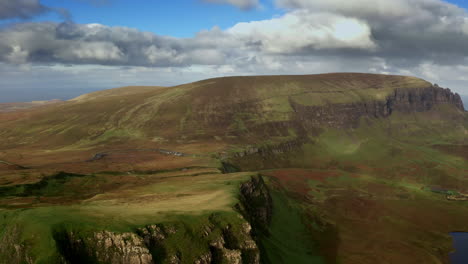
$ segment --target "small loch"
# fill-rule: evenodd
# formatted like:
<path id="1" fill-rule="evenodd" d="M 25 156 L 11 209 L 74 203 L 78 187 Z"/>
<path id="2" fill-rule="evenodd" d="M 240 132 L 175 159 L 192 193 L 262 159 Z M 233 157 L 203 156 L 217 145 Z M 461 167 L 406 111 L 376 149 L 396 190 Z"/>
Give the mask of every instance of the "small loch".
<path id="1" fill-rule="evenodd" d="M 467 264 L 468 262 L 468 232 L 453 232 L 449 234 L 453 237 L 455 252 L 451 253 L 450 256 L 450 263 L 453 264 Z"/>

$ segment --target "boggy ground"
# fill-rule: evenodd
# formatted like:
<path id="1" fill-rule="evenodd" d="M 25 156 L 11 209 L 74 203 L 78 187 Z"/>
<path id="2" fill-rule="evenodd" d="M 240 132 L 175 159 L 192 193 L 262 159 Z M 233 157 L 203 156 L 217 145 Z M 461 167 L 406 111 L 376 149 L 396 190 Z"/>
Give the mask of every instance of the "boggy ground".
<path id="1" fill-rule="evenodd" d="M 283 187 L 296 206 L 303 212 L 303 221 L 310 229 L 320 235 L 315 238 L 323 255 L 332 254 L 333 262 L 346 263 L 448 263 L 448 254 L 452 249 L 452 241 L 449 233 L 454 230 L 468 230 L 468 225 L 465 220 L 468 215 L 468 207 L 466 203 L 448 201 L 444 195 L 432 193 L 423 189 L 424 185 L 408 181 L 398 181 L 383 179 L 377 174 L 371 174 L 360 172 L 351 173 L 340 170 L 320 170 L 288 169 L 266 171 L 261 173 L 271 178 L 274 185 Z M 335 232 L 322 233 L 324 225 Z"/>

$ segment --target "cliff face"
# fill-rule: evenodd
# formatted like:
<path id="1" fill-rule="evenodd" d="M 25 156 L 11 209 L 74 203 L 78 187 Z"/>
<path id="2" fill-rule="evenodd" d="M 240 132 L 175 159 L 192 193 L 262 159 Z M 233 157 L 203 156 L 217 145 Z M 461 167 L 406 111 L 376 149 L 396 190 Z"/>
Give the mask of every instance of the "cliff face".
<path id="1" fill-rule="evenodd" d="M 241 150 L 228 155 L 220 156 L 221 159 L 231 164 L 239 170 L 254 170 L 292 166 L 287 155 L 294 153 L 300 156 L 304 143 L 314 143 L 314 136 L 318 136 L 328 128 L 341 129 L 345 130 L 358 128 L 362 120 L 386 119 L 397 113 L 406 114 L 428 112 L 435 109 L 452 109 L 448 111 L 435 111 L 423 116 L 429 123 L 432 119 L 453 120 L 463 120 L 464 105 L 459 95 L 436 85 L 428 84 L 428 87 L 416 88 L 396 88 L 380 100 L 356 100 L 351 103 L 334 103 L 307 105 L 308 101 L 304 99 L 302 102 L 289 98 L 289 104 L 293 110 L 290 116 L 290 120 L 286 122 L 271 122 L 258 126 L 254 126 L 253 131 L 261 135 L 277 136 L 285 138 L 283 142 L 254 145 L 250 145 Z M 295 131 L 295 138 L 291 139 L 290 130 Z M 397 122 L 392 122 L 396 125 L 392 129 L 399 130 Z M 262 129 L 265 127 L 271 130 Z M 442 108 L 439 106 L 447 106 Z"/>
<path id="2" fill-rule="evenodd" d="M 405 113 L 429 111 L 436 106 L 444 104 L 452 105 L 461 111 L 464 111 L 463 103 L 460 96 L 451 92 L 450 89 L 445 89 L 435 86 L 431 86 L 426 88 L 408 89 L 403 88 L 395 89 L 394 93 L 389 96 L 384 100 L 378 101 L 359 102 L 348 104 L 330 104 L 323 106 L 305 106 L 291 101 L 291 106 L 294 108 L 298 121 L 304 125 L 308 130 L 317 127 L 352 128 L 357 127 L 361 118 L 384 118 L 389 116 L 396 111 Z"/>
<path id="3" fill-rule="evenodd" d="M 3 229 L 0 233 L 0 261 L 8 260 L 8 263 L 14 264 L 18 264 L 23 263 L 30 264 L 34 263 L 33 259 L 29 252 L 28 244 L 21 242 L 21 228 L 15 225 L 9 227 L 3 227 Z"/>
<path id="4" fill-rule="evenodd" d="M 251 236 L 251 225 L 239 215 L 237 220 L 232 223 L 227 223 L 213 215 L 208 224 L 196 229 L 192 229 L 181 223 L 170 223 L 150 225 L 138 229 L 134 232 L 117 233 L 106 231 L 88 232 L 63 230 L 55 232 L 54 237 L 62 258 L 59 262 L 68 264 L 81 263 L 106 263 L 129 264 L 143 264 L 166 263 L 176 264 L 181 263 L 214 264 L 220 263 L 233 264 L 247 263 L 252 264 L 260 264 L 260 254 L 256 243 Z M 24 257 L 17 258 L 15 254 L 11 258 L 16 264 L 28 259 Z"/>
<path id="5" fill-rule="evenodd" d="M 73 264 L 76 263 L 105 263 L 128 264 L 154 264 L 152 256 L 146 247 L 142 238 L 133 233 L 121 233 L 121 234 L 105 231 L 101 231 L 85 236 L 72 232 L 64 232 L 56 235 L 56 240 L 60 250 L 65 259 L 65 263 Z"/>
<path id="6" fill-rule="evenodd" d="M 449 104 L 455 106 L 458 110 L 464 111 L 463 103 L 459 94 L 453 93 L 450 89 L 446 89 L 434 86 L 422 89 L 397 89 L 393 95 L 387 99 L 386 105 L 387 104 L 391 114 L 393 110 L 404 112 L 420 112 L 427 111 L 433 108 L 434 106 L 442 104 Z"/>
<path id="7" fill-rule="evenodd" d="M 261 176 L 255 176 L 249 181 L 241 185 L 240 192 L 241 209 L 249 220 L 249 222 L 253 225 L 257 232 L 268 233 L 268 227 L 271 221 L 273 210 L 273 203 L 267 186 Z"/>
<path id="8" fill-rule="evenodd" d="M 272 155 L 277 155 L 295 150 L 301 146 L 305 143 L 305 140 L 301 138 L 293 140 L 289 141 L 288 141 L 275 145 L 268 145 L 264 147 L 250 147 L 244 150 L 245 151 L 238 152 L 234 154 L 234 158 L 242 158 L 245 156 L 253 155 L 254 154 L 258 154 L 263 157 L 266 157 Z"/>

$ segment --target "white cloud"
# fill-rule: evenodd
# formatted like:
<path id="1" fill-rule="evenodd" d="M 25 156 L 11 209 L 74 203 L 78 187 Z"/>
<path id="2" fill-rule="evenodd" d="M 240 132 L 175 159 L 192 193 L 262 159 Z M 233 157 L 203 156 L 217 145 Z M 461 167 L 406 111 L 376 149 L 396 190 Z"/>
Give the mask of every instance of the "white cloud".
<path id="1" fill-rule="evenodd" d="M 465 12 L 464 10 L 452 4 L 438 0 L 375 0 L 350 0 L 346 1 L 338 0 L 276 0 L 276 3 L 281 7 L 313 10 L 317 12 L 327 11 L 357 17 L 378 17 L 382 18 L 391 17 L 395 18 L 398 17 L 406 19 L 411 19 L 411 17 L 426 16 L 431 16 L 435 13 L 443 13 L 451 15 L 457 14 L 462 16 Z"/>
<path id="2" fill-rule="evenodd" d="M 114 61 L 118 62 L 124 60 L 124 55 L 122 51 L 113 43 L 105 42 L 86 42 L 80 43 L 72 44 L 69 49 L 59 51 L 56 55 L 57 56 L 67 60 L 86 60 L 90 59 L 98 61 L 112 62 Z"/>
<path id="3" fill-rule="evenodd" d="M 446 2 L 437 0 L 277 0 L 278 4 L 288 8 L 284 15 L 266 20 L 241 22 L 225 30 L 218 27 L 202 31 L 191 38 L 179 38 L 163 36 L 126 27 L 111 27 L 99 24 L 47 23 L 23 23 L 0 28 L 0 63 L 5 63 L 0 71 L 0 78 L 5 86 L 15 87 L 21 85 L 51 86 L 48 79 L 70 83 L 77 87 L 89 85 L 108 88 L 122 85 L 139 84 L 166 85 L 225 75 L 284 74 L 304 74 L 328 72 L 353 71 L 416 75 L 441 84 L 447 83 L 456 85 L 456 90 L 468 95 L 468 69 L 468 13 L 464 10 Z M 245 9 L 259 6 L 259 1 L 220 1 Z M 21 68 L 30 69 L 22 80 L 17 77 Z M 68 68 L 62 65 L 75 65 Z M 83 75 L 88 76 L 84 83 Z"/>
<path id="4" fill-rule="evenodd" d="M 240 38 L 245 42 L 250 43 L 257 43 L 262 50 L 273 53 L 290 53 L 299 52 L 307 48 L 318 49 L 333 49 L 344 48 L 373 49 L 376 47 L 371 38 L 370 29 L 366 23 L 353 18 L 347 18 L 342 16 L 326 13 L 310 13 L 306 11 L 295 11 L 278 18 L 274 18 L 270 20 L 256 21 L 245 23 L 239 23 L 226 31 Z"/>

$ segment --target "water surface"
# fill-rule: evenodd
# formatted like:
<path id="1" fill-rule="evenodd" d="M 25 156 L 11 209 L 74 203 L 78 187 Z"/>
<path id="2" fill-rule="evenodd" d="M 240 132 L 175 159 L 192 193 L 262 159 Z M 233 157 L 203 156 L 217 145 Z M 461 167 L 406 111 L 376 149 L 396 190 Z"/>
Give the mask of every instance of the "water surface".
<path id="1" fill-rule="evenodd" d="M 455 252 L 450 254 L 450 258 L 451 264 L 467 264 L 468 262 L 468 232 L 454 232 L 449 234 L 453 237 L 454 243 Z"/>

